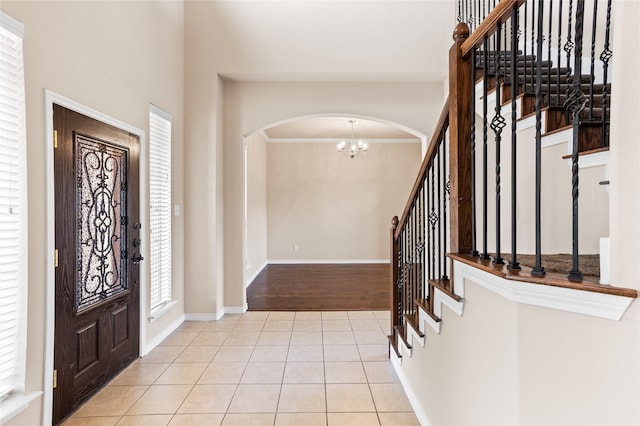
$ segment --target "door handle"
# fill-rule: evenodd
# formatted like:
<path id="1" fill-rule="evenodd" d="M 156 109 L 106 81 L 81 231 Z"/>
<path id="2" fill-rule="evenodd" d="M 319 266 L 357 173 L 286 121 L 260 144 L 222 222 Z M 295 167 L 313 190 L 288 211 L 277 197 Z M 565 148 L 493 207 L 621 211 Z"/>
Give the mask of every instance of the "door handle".
<path id="1" fill-rule="evenodd" d="M 138 264 L 143 260 L 144 260 L 143 256 L 138 253 L 139 254 L 135 254 L 132 259 L 133 263 L 134 264 Z"/>

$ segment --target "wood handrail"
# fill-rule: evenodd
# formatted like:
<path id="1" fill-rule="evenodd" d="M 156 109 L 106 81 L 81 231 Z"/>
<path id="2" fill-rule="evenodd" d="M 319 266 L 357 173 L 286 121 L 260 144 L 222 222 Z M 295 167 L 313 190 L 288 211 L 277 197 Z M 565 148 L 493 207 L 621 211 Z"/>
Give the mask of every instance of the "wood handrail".
<path id="1" fill-rule="evenodd" d="M 463 56 L 467 56 L 473 49 L 481 46 L 485 37 L 490 35 L 496 31 L 497 25 L 498 23 L 507 21 L 511 15 L 511 11 L 514 6 L 520 7 L 527 0 L 501 0 L 496 6 L 482 22 L 473 32 L 462 45 L 461 50 Z"/>
<path id="2" fill-rule="evenodd" d="M 420 169 L 405 207 L 398 223 L 395 228 L 394 239 L 398 238 L 401 232 L 402 228 L 406 221 L 412 206 L 417 195 L 422 181 L 426 178 L 426 174 L 429 170 L 429 166 L 433 160 L 440 144 L 443 130 L 448 126 L 449 116 L 449 98 L 447 98 L 444 105 L 432 137 L 421 165 Z"/>

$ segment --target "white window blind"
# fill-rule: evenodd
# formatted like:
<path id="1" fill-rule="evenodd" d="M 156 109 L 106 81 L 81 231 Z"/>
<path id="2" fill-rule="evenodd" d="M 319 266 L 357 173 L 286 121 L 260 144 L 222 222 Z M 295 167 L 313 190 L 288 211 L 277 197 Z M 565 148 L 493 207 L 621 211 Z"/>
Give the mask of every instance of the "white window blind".
<path id="1" fill-rule="evenodd" d="M 22 43 L 23 26 L 5 13 L 0 11 L 0 399 L 4 399 L 12 393 L 24 391 L 24 380 L 26 357 L 26 304 L 27 282 L 27 209 L 25 110 L 23 56 Z"/>
<path id="2" fill-rule="evenodd" d="M 151 240 L 150 247 L 151 288 L 150 305 L 151 310 L 171 300 L 172 293 L 171 280 L 171 116 L 163 111 L 151 105 L 150 112 L 150 233 Z"/>

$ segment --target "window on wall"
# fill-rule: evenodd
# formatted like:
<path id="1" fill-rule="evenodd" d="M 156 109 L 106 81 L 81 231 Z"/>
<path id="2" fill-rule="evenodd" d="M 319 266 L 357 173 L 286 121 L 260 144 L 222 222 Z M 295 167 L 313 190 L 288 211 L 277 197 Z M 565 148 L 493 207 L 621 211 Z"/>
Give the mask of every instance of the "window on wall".
<path id="1" fill-rule="evenodd" d="M 15 396 L 24 393 L 24 386 L 26 355 L 26 343 L 27 249 L 27 194 L 25 108 L 23 54 L 22 45 L 23 25 L 0 10 L 0 402 L 0 423 L 15 414 Z"/>
<path id="2" fill-rule="evenodd" d="M 151 104 L 150 112 L 150 239 L 151 290 L 150 301 L 150 309 L 153 310 L 158 308 L 171 300 L 172 295 L 171 276 L 171 116 Z"/>

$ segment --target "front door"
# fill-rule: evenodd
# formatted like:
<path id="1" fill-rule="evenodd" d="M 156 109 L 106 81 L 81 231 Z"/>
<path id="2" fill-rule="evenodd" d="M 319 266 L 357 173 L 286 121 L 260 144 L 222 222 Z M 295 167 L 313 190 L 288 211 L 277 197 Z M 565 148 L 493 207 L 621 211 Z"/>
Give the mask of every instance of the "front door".
<path id="1" fill-rule="evenodd" d="M 55 243 L 57 251 L 57 266 L 55 276 L 55 328 L 54 361 L 55 375 L 53 421 L 56 425 L 139 355 L 139 265 L 140 259 L 139 174 L 139 141 L 137 136 L 54 104 L 54 141 L 55 215 Z"/>

